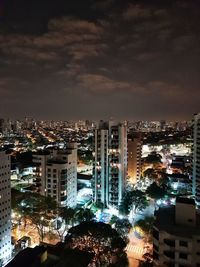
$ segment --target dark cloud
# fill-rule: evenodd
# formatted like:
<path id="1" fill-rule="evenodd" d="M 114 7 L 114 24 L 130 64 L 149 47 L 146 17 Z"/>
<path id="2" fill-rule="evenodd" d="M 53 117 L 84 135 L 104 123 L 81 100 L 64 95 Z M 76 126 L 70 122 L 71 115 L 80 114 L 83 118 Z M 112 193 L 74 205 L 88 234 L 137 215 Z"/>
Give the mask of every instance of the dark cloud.
<path id="1" fill-rule="evenodd" d="M 31 115 L 41 118 L 97 118 L 113 116 L 117 118 L 138 119 L 175 119 L 190 118 L 194 112 L 198 111 L 200 94 L 199 90 L 200 80 L 199 76 L 200 64 L 200 36 L 199 32 L 200 16 L 199 1 L 166 1 L 164 5 L 162 0 L 129 2 L 116 0 L 94 1 L 78 1 L 58 1 L 56 9 L 52 1 L 46 2 L 46 9 L 36 1 L 31 1 L 32 5 L 29 18 L 24 12 L 28 8 L 25 2 L 20 0 L 19 7 L 21 8 L 18 15 L 11 17 L 13 5 L 9 4 L 6 15 L 1 22 L 2 26 L 0 33 L 0 94 L 1 100 L 0 115 L 13 117 Z M 34 17 L 37 7 L 40 12 L 38 17 Z"/>

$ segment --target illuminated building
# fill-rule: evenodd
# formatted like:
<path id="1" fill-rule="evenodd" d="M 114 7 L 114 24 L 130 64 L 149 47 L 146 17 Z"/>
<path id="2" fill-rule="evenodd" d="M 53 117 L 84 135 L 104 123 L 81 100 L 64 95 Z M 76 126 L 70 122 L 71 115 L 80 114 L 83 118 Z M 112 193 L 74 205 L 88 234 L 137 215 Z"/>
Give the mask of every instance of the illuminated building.
<path id="1" fill-rule="evenodd" d="M 93 177 L 93 181 L 94 201 L 98 203 L 100 202 L 104 204 L 104 206 L 113 206 L 118 207 L 121 201 L 125 186 L 126 182 L 127 172 L 127 129 L 124 125 L 110 121 L 106 122 L 101 121 L 98 128 L 95 131 L 95 153 Z"/>
<path id="2" fill-rule="evenodd" d="M 141 165 L 142 147 L 141 139 L 139 138 L 135 138 L 131 139 L 128 139 L 128 146 L 127 144 L 128 150 L 128 175 L 130 183 L 135 184 L 140 178 L 141 174 L 141 170 L 142 166 Z"/>
<path id="3" fill-rule="evenodd" d="M 200 202 L 200 113 L 196 114 L 195 113 L 193 120 L 193 194 L 195 197 L 196 201 L 199 206 Z"/>
<path id="4" fill-rule="evenodd" d="M 70 144 L 68 144 L 65 150 L 54 149 L 51 151 L 39 151 L 33 155 L 33 161 L 36 166 L 35 176 L 36 174 L 36 184 L 38 187 L 38 192 L 42 195 L 46 196 L 50 196 L 56 200 L 60 206 L 76 207 L 77 187 L 77 146 L 74 142 Z"/>
<path id="5" fill-rule="evenodd" d="M 160 208 L 155 214 L 156 219 L 154 224 L 153 233 L 153 250 L 154 266 L 163 266 L 161 267 L 170 266 L 186 266 L 191 267 L 196 266 L 200 266 L 200 215 L 197 211 L 195 207 L 195 202 L 193 199 L 183 198 L 177 198 L 175 206 Z"/>
<path id="6" fill-rule="evenodd" d="M 0 151 L 0 259 L 5 262 L 9 260 L 11 256 L 11 198 L 10 177 L 10 156 L 4 151 Z"/>

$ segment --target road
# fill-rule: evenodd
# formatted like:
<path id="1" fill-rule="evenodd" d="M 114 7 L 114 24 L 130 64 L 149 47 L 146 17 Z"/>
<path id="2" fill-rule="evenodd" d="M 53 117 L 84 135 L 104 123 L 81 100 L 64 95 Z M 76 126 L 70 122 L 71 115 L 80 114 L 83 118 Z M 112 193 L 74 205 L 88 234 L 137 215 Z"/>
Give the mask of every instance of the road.
<path id="1" fill-rule="evenodd" d="M 139 260 L 140 260 L 144 259 L 142 257 L 145 252 L 144 249 L 145 243 L 144 238 L 140 237 L 141 236 L 137 234 L 136 231 L 132 230 L 129 235 L 129 239 L 130 241 L 127 246 L 126 248 L 127 254 L 129 261 L 129 267 L 138 267 L 139 265 Z M 141 219 L 143 219 L 148 216 L 153 216 L 155 208 L 154 201 L 150 200 L 149 206 L 141 212 L 139 213 L 133 214 L 133 224 L 137 221 Z"/>

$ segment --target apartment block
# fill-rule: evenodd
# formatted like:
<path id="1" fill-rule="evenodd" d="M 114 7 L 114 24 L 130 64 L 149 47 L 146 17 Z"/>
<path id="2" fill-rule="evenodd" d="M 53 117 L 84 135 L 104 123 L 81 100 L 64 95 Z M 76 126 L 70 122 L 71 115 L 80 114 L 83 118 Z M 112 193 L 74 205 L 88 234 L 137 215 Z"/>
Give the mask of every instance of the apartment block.
<path id="1" fill-rule="evenodd" d="M 50 196 L 56 200 L 60 207 L 61 206 L 76 207 L 77 189 L 77 146 L 74 142 L 70 144 L 67 144 L 66 148 L 61 150 L 57 149 L 43 151 L 39 151 L 33 155 L 33 161 L 36 166 L 35 177 L 36 177 L 35 181 L 40 194 L 46 196 Z"/>
<path id="2" fill-rule="evenodd" d="M 127 129 L 125 125 L 111 121 L 108 122 L 100 121 L 98 128 L 95 131 L 94 159 L 93 184 L 94 197 L 94 201 L 103 203 L 105 207 L 112 206 L 118 207 L 120 204 L 122 198 L 126 183 L 127 173 Z"/>

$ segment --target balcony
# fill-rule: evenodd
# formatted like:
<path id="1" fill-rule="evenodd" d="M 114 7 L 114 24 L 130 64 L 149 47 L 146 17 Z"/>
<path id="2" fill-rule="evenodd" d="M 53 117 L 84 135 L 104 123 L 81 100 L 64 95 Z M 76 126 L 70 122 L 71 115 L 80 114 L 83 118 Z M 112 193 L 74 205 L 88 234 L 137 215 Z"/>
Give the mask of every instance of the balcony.
<path id="1" fill-rule="evenodd" d="M 168 258 L 172 260 L 176 259 L 175 258 L 175 252 L 173 251 L 164 251 L 164 255 Z"/>
<path id="2" fill-rule="evenodd" d="M 173 248 L 175 247 L 175 240 L 165 239 L 164 238 L 164 243 L 169 246 Z"/>

